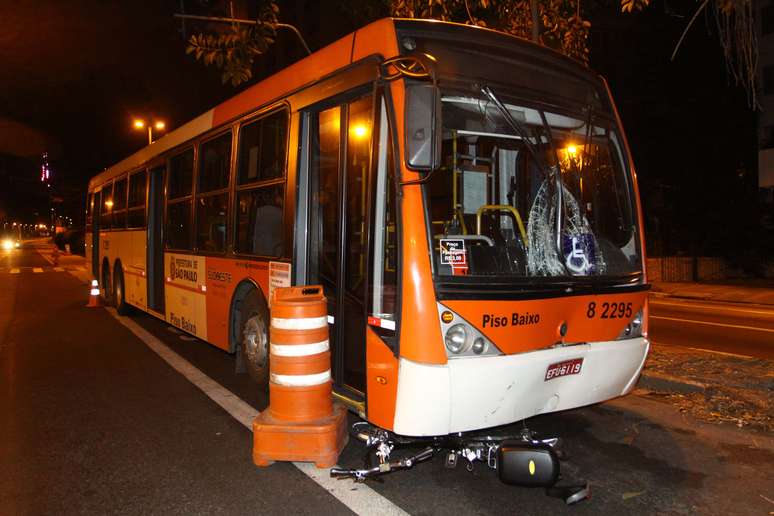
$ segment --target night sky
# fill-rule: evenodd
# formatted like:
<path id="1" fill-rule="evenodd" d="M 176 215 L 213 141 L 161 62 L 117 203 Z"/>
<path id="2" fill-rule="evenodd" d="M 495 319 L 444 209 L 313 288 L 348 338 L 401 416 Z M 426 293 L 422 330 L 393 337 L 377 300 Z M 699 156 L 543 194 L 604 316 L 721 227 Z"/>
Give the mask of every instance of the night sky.
<path id="1" fill-rule="evenodd" d="M 145 145 L 147 136 L 130 128 L 133 116 L 160 117 L 173 129 L 248 86 L 221 85 L 219 72 L 195 62 L 186 54 L 180 22 L 171 17 L 180 7 L 180 0 L 146 2 L 79 0 L 12 1 L 0 2 L 0 119 L 12 119 L 46 135 L 56 190 L 67 198 L 70 215 L 77 219 L 88 178 Z M 745 227 L 754 232 L 756 214 L 752 212 L 756 193 L 755 113 L 748 108 L 743 90 L 734 86 L 725 69 L 717 40 L 701 18 L 693 28 L 673 64 L 668 58 L 691 12 L 673 12 L 658 1 L 643 14 L 619 15 L 616 0 L 594 0 L 583 4 L 592 23 L 591 66 L 608 78 L 634 154 L 648 221 L 649 246 L 659 252 L 685 252 L 724 253 Z M 380 5 L 363 11 L 360 2 L 345 0 L 323 2 L 280 0 L 280 20 L 298 25 L 313 51 L 385 13 Z M 38 158 L 20 160 L 6 155 L 0 159 L 0 207 L 10 212 L 17 208 L 8 189 L 37 174 Z M 290 36 L 282 34 L 254 72 L 258 79 L 304 56 Z M 693 9 L 693 2 L 672 2 Z"/>

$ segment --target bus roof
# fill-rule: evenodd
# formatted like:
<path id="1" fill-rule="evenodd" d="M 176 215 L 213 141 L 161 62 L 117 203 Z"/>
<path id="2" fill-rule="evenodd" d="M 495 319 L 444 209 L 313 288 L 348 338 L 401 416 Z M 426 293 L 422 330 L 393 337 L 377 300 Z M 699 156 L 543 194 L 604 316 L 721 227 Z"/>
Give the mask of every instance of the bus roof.
<path id="1" fill-rule="evenodd" d="M 391 57 L 399 54 L 398 33 L 444 33 L 458 41 L 465 39 L 473 41 L 483 38 L 490 40 L 496 39 L 518 48 L 523 52 L 538 56 L 575 73 L 588 73 L 588 69 L 555 51 L 519 38 L 489 29 L 461 24 L 431 20 L 385 18 L 374 22 L 338 40 L 259 82 L 195 118 L 93 177 L 88 184 L 90 190 L 116 177 L 145 165 L 156 157 L 225 123 L 247 114 L 321 79 L 350 64 L 372 55 Z"/>
<path id="2" fill-rule="evenodd" d="M 396 55 L 398 51 L 393 19 L 386 18 L 370 24 L 338 40 L 265 79 L 211 109 L 93 177 L 89 183 L 89 189 L 93 189 L 115 177 L 135 169 L 149 162 L 155 157 L 188 141 L 224 123 L 255 110 L 304 86 L 315 82 L 341 68 L 370 55 Z"/>

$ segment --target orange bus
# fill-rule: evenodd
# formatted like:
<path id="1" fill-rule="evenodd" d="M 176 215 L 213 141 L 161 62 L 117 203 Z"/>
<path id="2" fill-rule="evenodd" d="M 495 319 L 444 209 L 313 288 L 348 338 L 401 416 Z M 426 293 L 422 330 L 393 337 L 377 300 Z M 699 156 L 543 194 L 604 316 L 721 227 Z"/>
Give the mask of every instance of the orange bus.
<path id="1" fill-rule="evenodd" d="M 641 212 L 631 155 L 608 86 L 598 74 L 553 51 L 489 29 L 423 20 L 382 19 L 344 37 L 217 106 L 92 178 L 88 189 L 88 258 L 105 296 L 122 314 L 134 306 L 227 352 L 260 383 L 267 382 L 271 291 L 280 286 L 322 284 L 328 303 L 334 396 L 373 425 L 402 436 L 442 436 L 508 424 L 539 414 L 583 406 L 627 394 L 636 383 L 647 354 L 647 289 Z"/>

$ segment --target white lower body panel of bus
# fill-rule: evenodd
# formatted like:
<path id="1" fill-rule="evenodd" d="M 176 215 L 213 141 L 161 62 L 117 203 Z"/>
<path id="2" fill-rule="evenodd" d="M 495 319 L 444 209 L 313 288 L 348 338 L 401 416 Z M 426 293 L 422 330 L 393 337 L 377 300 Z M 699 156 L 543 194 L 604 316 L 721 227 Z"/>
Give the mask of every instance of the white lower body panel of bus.
<path id="1" fill-rule="evenodd" d="M 632 390 L 641 372 L 649 347 L 649 342 L 645 337 L 624 340 L 590 343 L 504 356 L 466 358 L 451 360 L 445 365 L 432 365 L 417 363 L 404 359 L 400 359 L 394 430 L 398 434 L 412 436 L 431 436 L 482 429 L 515 422 L 539 414 L 564 410 L 600 402 L 626 394 Z M 546 379 L 548 369 L 552 364 L 583 358 L 580 373 Z"/>

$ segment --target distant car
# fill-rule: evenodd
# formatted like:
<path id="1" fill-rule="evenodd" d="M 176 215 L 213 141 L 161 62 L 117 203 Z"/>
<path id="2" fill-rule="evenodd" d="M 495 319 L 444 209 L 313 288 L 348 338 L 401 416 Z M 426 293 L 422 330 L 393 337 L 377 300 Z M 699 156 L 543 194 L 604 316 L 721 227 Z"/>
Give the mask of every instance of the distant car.
<path id="1" fill-rule="evenodd" d="M 4 250 L 12 250 L 21 246 L 21 232 L 20 228 L 8 228 L 0 231 L 0 246 Z"/>

